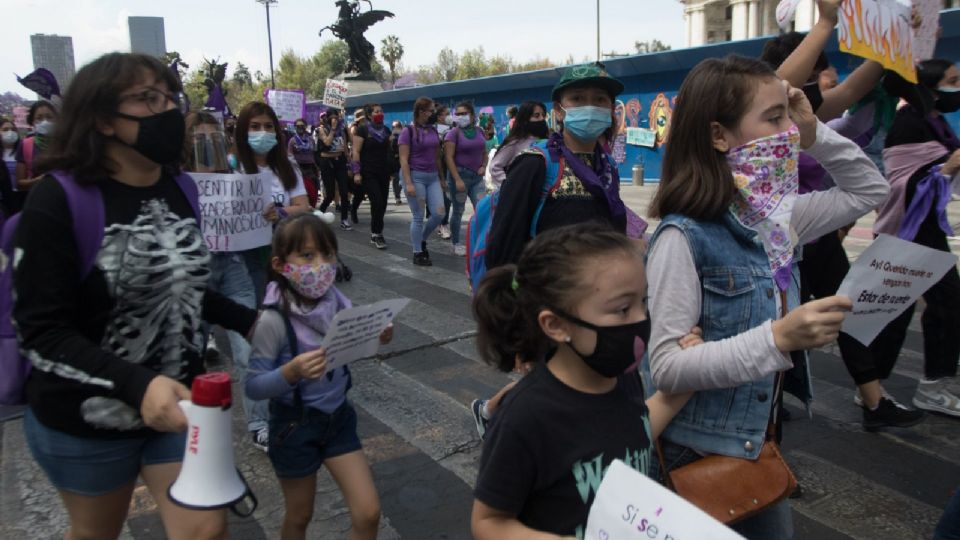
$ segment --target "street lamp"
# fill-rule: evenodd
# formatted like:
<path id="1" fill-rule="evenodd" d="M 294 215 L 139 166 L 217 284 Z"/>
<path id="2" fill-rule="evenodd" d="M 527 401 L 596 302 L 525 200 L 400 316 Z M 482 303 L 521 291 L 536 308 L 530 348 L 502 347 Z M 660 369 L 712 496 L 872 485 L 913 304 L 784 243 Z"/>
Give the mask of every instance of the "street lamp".
<path id="1" fill-rule="evenodd" d="M 268 36 L 268 42 L 269 56 L 271 80 L 271 88 L 275 88 L 272 48 L 272 40 L 270 18 L 270 8 L 271 4 L 276 4 L 278 0 L 255 0 L 264 5 L 266 9 L 266 13 Z"/>

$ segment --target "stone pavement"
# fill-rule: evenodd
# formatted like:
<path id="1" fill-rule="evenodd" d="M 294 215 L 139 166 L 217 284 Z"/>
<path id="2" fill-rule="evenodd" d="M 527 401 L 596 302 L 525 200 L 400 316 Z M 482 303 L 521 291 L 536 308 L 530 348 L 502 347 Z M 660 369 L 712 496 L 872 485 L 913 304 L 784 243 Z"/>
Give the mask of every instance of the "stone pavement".
<path id="1" fill-rule="evenodd" d="M 382 504 L 381 538 L 426 539 L 469 539 L 469 518 L 480 447 L 468 406 L 473 397 L 490 396 L 510 378 L 481 363 L 475 351 L 464 262 L 434 236 L 429 244 L 434 267 L 415 267 L 411 264 L 407 207 L 389 205 L 386 234 L 389 250 L 378 251 L 368 243 L 368 216 L 361 210 L 361 224 L 352 232 L 338 231 L 343 259 L 353 268 L 355 278 L 340 289 L 357 304 L 393 297 L 410 298 L 410 305 L 399 315 L 394 342 L 382 349 L 380 358 L 361 361 L 353 366 L 354 386 L 349 395 L 358 410 L 360 434 L 375 477 Z M 811 420 L 795 402 L 787 402 L 795 420 L 785 425 L 784 451 L 803 487 L 803 497 L 792 501 L 799 539 L 927 539 L 952 490 L 960 484 L 960 441 L 957 420 L 932 415 L 916 428 L 871 434 L 860 429 L 860 411 L 852 404 L 853 386 L 833 346 L 813 353 L 816 397 Z M 0 425 L 0 540 L 61 538 L 67 521 L 59 500 L 28 454 L 18 419 Z M 233 414 L 237 463 L 259 498 L 260 506 L 251 519 L 230 518 L 231 537 L 243 539 L 277 538 L 283 511 L 283 499 L 266 455 L 252 447 L 240 413 Z M 350 518 L 339 492 L 328 474 L 321 472 L 311 538 L 346 538 Z M 886 388 L 902 401 L 908 403 L 922 369 L 922 345 L 915 320 L 898 365 Z M 163 538 L 162 528 L 150 496 L 139 486 L 122 537 L 130 539 Z M 623 199 L 642 216 L 656 186 L 624 186 Z M 862 218 L 845 244 L 852 259 L 867 246 L 872 217 Z M 960 211 L 951 204 L 951 223 L 960 223 Z"/>

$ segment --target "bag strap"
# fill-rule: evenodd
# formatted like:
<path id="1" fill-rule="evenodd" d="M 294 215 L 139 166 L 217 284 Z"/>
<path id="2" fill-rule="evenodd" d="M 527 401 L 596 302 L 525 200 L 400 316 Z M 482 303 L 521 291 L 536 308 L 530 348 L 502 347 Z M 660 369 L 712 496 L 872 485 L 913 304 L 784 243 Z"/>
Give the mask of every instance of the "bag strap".
<path id="1" fill-rule="evenodd" d="M 60 184 L 65 193 L 68 206 L 71 216 L 75 241 L 78 250 L 80 278 L 86 277 L 93 268 L 97 254 L 100 250 L 103 238 L 105 225 L 104 204 L 99 188 L 95 185 L 82 185 L 77 182 L 73 175 L 65 171 L 59 170 L 50 172 Z"/>
<path id="2" fill-rule="evenodd" d="M 770 414 L 766 432 L 766 438 L 767 442 L 776 440 L 776 425 L 779 414 L 779 407 L 782 401 L 784 378 L 784 372 L 778 372 L 775 379 L 773 395 Z M 787 315 L 788 311 L 786 291 L 780 290 L 779 295 L 781 307 L 780 311 L 781 319 Z"/>
<path id="3" fill-rule="evenodd" d="M 202 217 L 199 208 L 199 192 L 195 180 L 188 174 L 184 172 L 180 172 L 175 178 L 177 184 L 186 197 L 194 213 L 194 216 L 197 220 L 199 225 L 202 221 Z"/>
<path id="4" fill-rule="evenodd" d="M 289 347 L 291 352 L 291 360 L 299 355 L 299 350 L 297 337 L 295 331 L 289 318 L 278 305 L 264 305 L 264 309 L 274 311 L 280 315 L 284 323 Z M 303 406 L 302 394 L 299 382 L 294 387 L 294 407 L 301 411 L 305 414 L 305 409 Z"/>

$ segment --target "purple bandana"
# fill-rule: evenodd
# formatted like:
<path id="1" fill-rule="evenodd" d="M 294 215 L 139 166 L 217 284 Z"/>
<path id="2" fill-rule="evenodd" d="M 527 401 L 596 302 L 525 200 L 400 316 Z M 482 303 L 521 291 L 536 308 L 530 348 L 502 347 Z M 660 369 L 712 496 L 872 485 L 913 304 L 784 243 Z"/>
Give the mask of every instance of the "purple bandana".
<path id="1" fill-rule="evenodd" d="M 606 201 L 614 224 L 619 230 L 625 231 L 627 223 L 625 206 L 619 195 L 619 185 L 620 181 L 618 171 L 610 163 L 609 157 L 598 143 L 594 148 L 593 167 L 589 167 L 571 151 L 565 146 L 561 133 L 555 133 L 550 136 L 547 146 L 551 160 L 556 161 L 559 155 L 563 156 L 566 164 L 593 197 Z"/>

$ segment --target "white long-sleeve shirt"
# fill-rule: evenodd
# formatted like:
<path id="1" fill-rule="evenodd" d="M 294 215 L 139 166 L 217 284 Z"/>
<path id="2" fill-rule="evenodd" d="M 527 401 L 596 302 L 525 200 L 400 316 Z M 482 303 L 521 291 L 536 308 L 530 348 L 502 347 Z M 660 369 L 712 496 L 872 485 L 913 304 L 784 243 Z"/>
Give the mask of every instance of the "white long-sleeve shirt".
<path id="1" fill-rule="evenodd" d="M 686 237 L 678 228 L 671 227 L 661 232 L 648 257 L 649 305 L 652 323 L 650 347 L 651 374 L 658 389 L 669 393 L 735 387 L 791 367 L 790 357 L 775 346 L 771 320 L 738 335 L 683 350 L 677 341 L 699 323 L 701 311 L 701 284 Z M 876 167 L 856 144 L 818 122 L 816 143 L 805 151 L 816 159 L 836 181 L 836 188 L 799 195 L 793 210 L 791 224 L 799 239 L 797 245 L 802 245 L 855 220 L 884 202 L 889 190 L 888 184 Z"/>

